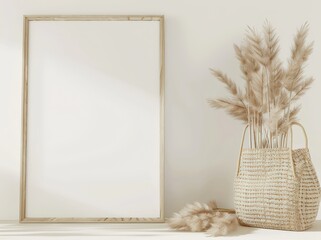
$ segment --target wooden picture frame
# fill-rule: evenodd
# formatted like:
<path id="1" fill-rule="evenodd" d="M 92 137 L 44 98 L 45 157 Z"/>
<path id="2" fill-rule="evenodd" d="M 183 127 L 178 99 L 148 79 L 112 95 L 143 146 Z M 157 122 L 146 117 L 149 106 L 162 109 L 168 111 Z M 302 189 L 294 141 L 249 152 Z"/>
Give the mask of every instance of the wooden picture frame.
<path id="1" fill-rule="evenodd" d="M 53 222 L 57 223 L 78 222 L 164 222 L 164 16 L 84 16 L 80 15 L 60 16 L 36 16 L 24 16 L 23 65 L 22 142 L 20 207 L 20 222 L 24 223 Z M 113 206 L 119 202 L 119 213 L 110 211 L 104 207 L 104 202 Z M 135 116 L 129 115 L 131 109 L 141 110 L 142 116 L 133 112 Z M 108 72 L 109 67 L 108 62 L 112 66 L 113 73 Z M 113 102 L 121 102 L 121 106 L 113 106 Z M 132 157 L 138 164 L 129 161 L 128 156 Z M 127 92 L 120 98 L 123 89 Z M 119 164 L 114 163 L 114 159 L 118 159 Z M 140 67 L 131 67 L 131 63 Z M 146 63 L 146 75 L 143 70 Z M 82 117 L 75 118 L 74 113 Z M 113 165 L 107 168 L 106 163 Z M 124 125 L 128 128 L 123 132 Z M 110 195 L 116 199 L 110 200 Z M 120 169 L 125 171 L 116 173 Z M 64 42 L 68 43 L 65 48 Z M 142 208 L 141 212 L 136 209 Z M 118 156 L 124 154 L 123 158 Z"/>

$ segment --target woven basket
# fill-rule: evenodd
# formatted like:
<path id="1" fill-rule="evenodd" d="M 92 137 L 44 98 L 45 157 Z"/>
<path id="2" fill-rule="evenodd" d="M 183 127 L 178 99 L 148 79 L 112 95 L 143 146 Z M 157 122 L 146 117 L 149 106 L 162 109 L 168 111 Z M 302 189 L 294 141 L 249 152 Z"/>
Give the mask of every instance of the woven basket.
<path id="1" fill-rule="evenodd" d="M 307 145 L 307 134 L 301 124 L 295 123 L 301 127 L 305 136 L 306 144 L 306 148 L 292 150 L 292 126 L 291 129 L 291 148 L 243 149 L 244 137 L 247 127 L 244 129 L 236 176 L 234 184 L 235 192 L 234 200 L 236 213 L 240 224 L 254 227 L 298 231 L 305 230 L 311 227 L 316 218 L 319 206 L 321 192 L 319 182 L 314 168 L 311 161 L 309 151 Z"/>

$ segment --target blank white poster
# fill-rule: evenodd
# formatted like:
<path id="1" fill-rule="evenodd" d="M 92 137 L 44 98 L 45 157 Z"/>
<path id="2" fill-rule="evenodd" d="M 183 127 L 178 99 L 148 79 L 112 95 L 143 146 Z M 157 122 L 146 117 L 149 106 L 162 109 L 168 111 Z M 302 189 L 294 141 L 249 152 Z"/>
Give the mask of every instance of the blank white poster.
<path id="1" fill-rule="evenodd" d="M 160 30 L 159 21 L 30 21 L 29 26 L 27 146 L 26 165 L 26 217 L 31 218 L 159 218 L 161 210 L 161 140 L 160 55 Z"/>

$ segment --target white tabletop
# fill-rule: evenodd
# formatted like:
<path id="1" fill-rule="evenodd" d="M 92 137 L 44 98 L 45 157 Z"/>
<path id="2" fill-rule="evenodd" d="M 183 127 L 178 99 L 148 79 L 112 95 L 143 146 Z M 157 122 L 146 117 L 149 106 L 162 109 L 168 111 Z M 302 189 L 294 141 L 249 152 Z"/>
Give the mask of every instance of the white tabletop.
<path id="1" fill-rule="evenodd" d="M 22 240 L 29 239 L 66 239 L 70 240 L 99 239 L 113 239 L 118 240 L 129 239 L 140 239 L 185 240 L 190 240 L 213 239 L 205 233 L 180 232 L 169 229 L 166 224 L 108 224 L 104 223 L 98 224 L 29 224 L 26 223 L 22 224 L 12 221 L 2 221 L 0 224 L 0 239 L 7 239 L 11 240 L 16 239 Z M 235 232 L 223 237 L 217 237 L 214 239 L 221 239 L 228 240 L 232 239 L 261 240 L 267 239 L 271 240 L 321 240 L 321 220 L 318 220 L 311 229 L 303 232 L 298 232 L 282 231 L 242 227 L 240 226 Z"/>

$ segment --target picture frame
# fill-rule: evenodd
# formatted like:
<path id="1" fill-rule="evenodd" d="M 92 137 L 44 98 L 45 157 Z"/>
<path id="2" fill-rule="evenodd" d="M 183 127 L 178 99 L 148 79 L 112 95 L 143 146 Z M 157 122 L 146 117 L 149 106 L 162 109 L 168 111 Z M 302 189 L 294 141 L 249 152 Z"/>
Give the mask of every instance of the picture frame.
<path id="1" fill-rule="evenodd" d="M 164 222 L 164 83 L 164 16 L 157 16 L 63 15 L 33 15 L 24 17 L 23 52 L 22 142 L 21 165 L 20 222 L 33 223 L 48 222 L 52 223 L 91 222 L 120 223 L 143 222 Z M 138 114 L 133 114 L 132 109 L 141 110 L 143 117 Z M 122 68 L 127 66 L 130 74 L 125 74 Z M 121 106 L 112 106 L 114 102 L 121 102 Z M 109 64 L 114 72 L 108 73 Z M 138 164 L 131 162 L 130 158 L 134 159 Z M 137 68 L 132 67 L 132 63 L 137 64 Z M 107 94 L 99 89 L 106 89 Z M 154 119 L 151 124 L 147 119 Z M 110 128 L 109 120 L 114 125 Z M 112 167 L 107 167 L 108 160 Z M 127 165 L 125 172 L 120 172 Z M 139 65 L 138 60 L 145 61 Z M 95 126 L 101 124 L 101 129 Z M 127 126 L 127 132 L 122 130 Z M 95 211 L 99 216 L 93 216 Z M 73 40 L 72 33 L 76 36 Z M 121 94 L 124 89 L 126 94 Z M 91 99 L 95 99 L 91 105 Z"/>

